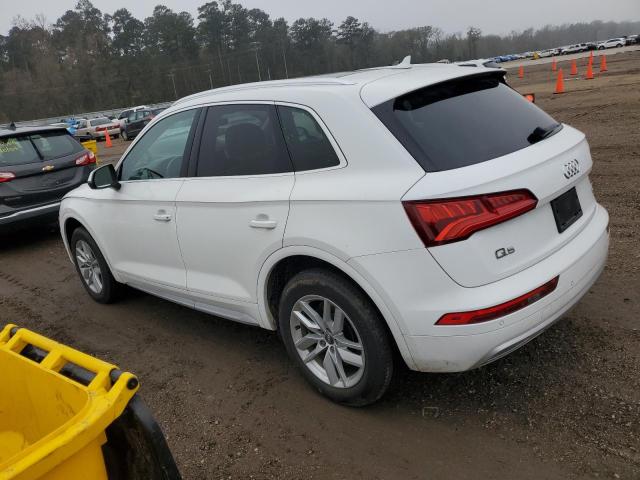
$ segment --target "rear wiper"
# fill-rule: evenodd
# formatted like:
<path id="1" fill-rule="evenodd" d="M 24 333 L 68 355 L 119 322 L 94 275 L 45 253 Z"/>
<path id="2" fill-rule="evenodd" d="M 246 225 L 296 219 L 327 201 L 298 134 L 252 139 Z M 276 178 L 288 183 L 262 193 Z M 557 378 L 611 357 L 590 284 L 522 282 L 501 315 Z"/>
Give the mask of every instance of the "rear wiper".
<path id="1" fill-rule="evenodd" d="M 546 128 L 542 127 L 536 127 L 533 131 L 527 138 L 528 141 L 531 145 L 545 139 L 558 131 L 562 126 L 559 122 Z"/>

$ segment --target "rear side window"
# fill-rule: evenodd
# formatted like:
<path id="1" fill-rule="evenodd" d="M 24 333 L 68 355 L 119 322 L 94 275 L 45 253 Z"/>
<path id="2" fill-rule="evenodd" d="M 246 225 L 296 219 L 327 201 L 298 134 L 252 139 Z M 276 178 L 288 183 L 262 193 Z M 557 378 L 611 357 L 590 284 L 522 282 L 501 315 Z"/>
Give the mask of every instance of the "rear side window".
<path id="1" fill-rule="evenodd" d="M 209 107 L 201 138 L 197 169 L 197 177 L 219 176 L 260 175 L 291 172 L 292 168 L 274 105 L 251 105 L 243 104 L 241 105 L 225 105 Z"/>
<path id="2" fill-rule="evenodd" d="M 37 135 L 32 135 L 31 138 L 35 146 L 42 156 L 44 160 L 49 160 L 77 153 L 83 150 L 83 147 L 69 135 L 65 133 L 51 132 L 52 133 L 45 132 Z"/>
<path id="3" fill-rule="evenodd" d="M 312 115 L 305 110 L 297 108 L 284 106 L 277 106 L 287 146 L 296 172 L 332 167 L 339 165 L 340 161 L 333 147 L 321 128 Z"/>
<path id="4" fill-rule="evenodd" d="M 0 166 L 11 166 L 39 162 L 40 160 L 38 154 L 33 145 L 27 136 L 21 137 L 0 138 Z"/>
<path id="5" fill-rule="evenodd" d="M 464 167 L 483 162 L 520 150 L 558 131 L 560 126 L 553 118 L 503 83 L 501 75 L 491 74 L 482 74 L 446 82 L 423 88 L 376 106 L 372 110 L 426 171 L 441 171 Z"/>

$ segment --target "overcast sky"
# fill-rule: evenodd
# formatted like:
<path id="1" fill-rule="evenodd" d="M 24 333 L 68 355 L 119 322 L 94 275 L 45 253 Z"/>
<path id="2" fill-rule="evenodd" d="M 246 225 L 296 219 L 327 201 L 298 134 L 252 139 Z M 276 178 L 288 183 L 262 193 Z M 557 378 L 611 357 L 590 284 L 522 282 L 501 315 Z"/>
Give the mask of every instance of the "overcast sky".
<path id="1" fill-rule="evenodd" d="M 630 20 L 640 20 L 640 0 L 409 0 L 239 0 L 246 8 L 261 8 L 275 18 L 282 16 L 291 21 L 301 17 L 327 17 L 336 24 L 350 14 L 363 21 L 367 21 L 379 30 L 386 31 L 425 25 L 438 26 L 448 33 L 463 31 L 470 25 L 478 26 L 486 33 L 507 33 L 513 30 L 521 30 L 531 26 L 540 27 L 546 24 L 557 24 L 600 19 L 617 21 Z M 43 12 L 49 22 L 54 22 L 65 11 L 74 7 L 76 0 L 0 0 L 0 33 L 6 34 L 11 27 L 12 19 L 18 15 L 29 18 Z M 94 0 L 94 4 L 104 12 L 113 13 L 117 8 L 126 7 L 138 18 L 143 19 L 151 14 L 154 6 L 161 3 L 177 11 L 187 10 L 196 17 L 198 7 L 208 0 L 114 0 L 104 1 Z"/>

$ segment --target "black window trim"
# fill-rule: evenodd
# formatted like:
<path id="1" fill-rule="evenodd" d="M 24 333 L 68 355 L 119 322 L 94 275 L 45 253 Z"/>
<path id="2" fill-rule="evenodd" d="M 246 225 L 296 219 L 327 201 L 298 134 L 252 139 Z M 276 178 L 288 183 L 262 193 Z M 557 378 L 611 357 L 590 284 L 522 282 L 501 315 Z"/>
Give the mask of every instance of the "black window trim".
<path id="1" fill-rule="evenodd" d="M 309 106 L 292 102 L 268 100 L 225 100 L 223 101 L 206 103 L 199 106 L 203 112 L 200 116 L 200 120 L 196 130 L 196 133 L 191 151 L 191 156 L 189 162 L 187 178 L 237 178 L 240 176 L 216 177 L 197 177 L 197 165 L 202 134 L 209 107 L 229 105 L 272 105 L 276 107 L 276 113 L 280 122 L 277 106 L 282 106 L 302 109 L 310 113 L 330 142 L 334 151 L 340 162 L 338 165 L 311 170 L 295 171 L 291 157 L 292 171 L 288 172 L 242 176 L 247 178 L 290 175 L 301 175 L 337 169 L 344 168 L 348 165 L 347 159 L 339 144 L 328 127 L 317 112 Z M 281 122 L 280 127 L 283 136 L 284 134 Z"/>
<path id="2" fill-rule="evenodd" d="M 191 155 L 193 148 L 196 131 L 200 123 L 202 110 L 202 105 L 188 107 L 172 112 L 165 116 L 155 118 L 151 128 L 156 124 L 174 115 L 195 109 L 195 114 L 190 132 L 189 133 L 185 147 L 185 151 L 183 155 L 180 173 L 180 177 L 174 178 L 141 179 L 137 180 L 121 180 L 122 166 L 133 149 L 143 135 L 138 134 L 123 156 L 117 164 L 115 168 L 118 180 L 125 184 L 137 182 L 173 180 L 187 177 Z"/>

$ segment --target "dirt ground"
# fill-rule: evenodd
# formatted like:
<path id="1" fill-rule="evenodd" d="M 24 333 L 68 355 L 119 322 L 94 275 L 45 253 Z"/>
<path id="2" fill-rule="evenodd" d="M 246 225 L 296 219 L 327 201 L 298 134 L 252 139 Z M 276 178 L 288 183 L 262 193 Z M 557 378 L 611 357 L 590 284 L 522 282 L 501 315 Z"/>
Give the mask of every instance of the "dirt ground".
<path id="1" fill-rule="evenodd" d="M 366 409 L 350 409 L 333 404 L 314 393 L 292 367 L 276 334 L 211 317 L 141 293 L 131 292 L 117 305 L 104 306 L 93 303 L 82 288 L 55 230 L 34 229 L 0 238 L 0 325 L 13 321 L 134 371 L 142 381 L 141 393 L 159 421 L 185 479 L 491 479 L 640 478 L 640 216 L 640 52 L 611 56 L 608 73 L 593 80 L 567 79 L 565 95 L 552 95 L 553 81 L 549 64 L 526 68 L 524 81 L 509 73 L 509 81 L 522 92 L 536 92 L 538 104 L 557 118 L 587 133 L 595 163 L 592 178 L 597 198 L 611 213 L 611 250 L 608 266 L 596 285 L 565 319 L 519 351 L 487 367 L 461 374 L 418 374 L 401 368 L 391 389 L 380 403 Z M 108 154 L 123 150 L 119 141 Z M 584 59 L 580 64 L 580 75 L 584 75 Z"/>

